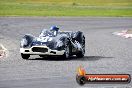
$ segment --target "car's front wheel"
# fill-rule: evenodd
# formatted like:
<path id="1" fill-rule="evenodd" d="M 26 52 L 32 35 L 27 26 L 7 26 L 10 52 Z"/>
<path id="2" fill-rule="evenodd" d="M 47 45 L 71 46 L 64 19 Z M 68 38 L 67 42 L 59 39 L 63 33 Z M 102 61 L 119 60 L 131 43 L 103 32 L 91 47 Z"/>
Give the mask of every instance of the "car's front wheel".
<path id="1" fill-rule="evenodd" d="M 81 51 L 80 51 L 75 55 L 79 58 L 80 58 L 84 57 L 84 53 Z"/>
<path id="2" fill-rule="evenodd" d="M 21 53 L 21 57 L 24 59 L 27 59 L 31 56 L 29 54 L 25 54 Z"/>
<path id="3" fill-rule="evenodd" d="M 65 58 L 69 58 L 70 56 L 70 50 L 69 43 L 65 48 Z"/>
<path id="4" fill-rule="evenodd" d="M 69 59 L 70 58 L 71 50 L 70 42 L 69 42 L 67 38 L 65 45 L 65 52 L 63 56 L 64 58 Z"/>
<path id="5" fill-rule="evenodd" d="M 83 36 L 81 44 L 82 46 L 82 51 L 80 51 L 75 55 L 79 58 L 80 58 L 84 57 L 85 51 L 85 37 Z"/>

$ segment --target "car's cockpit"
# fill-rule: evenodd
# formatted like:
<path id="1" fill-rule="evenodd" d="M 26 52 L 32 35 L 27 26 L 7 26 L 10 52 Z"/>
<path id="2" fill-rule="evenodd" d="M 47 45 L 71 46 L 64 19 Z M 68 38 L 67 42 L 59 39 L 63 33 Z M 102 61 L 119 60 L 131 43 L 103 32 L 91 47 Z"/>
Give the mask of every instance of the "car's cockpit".
<path id="1" fill-rule="evenodd" d="M 48 37 L 53 37 L 57 36 L 58 32 L 56 31 L 45 29 L 43 29 L 40 34 L 39 37 L 45 37 L 50 36 Z"/>

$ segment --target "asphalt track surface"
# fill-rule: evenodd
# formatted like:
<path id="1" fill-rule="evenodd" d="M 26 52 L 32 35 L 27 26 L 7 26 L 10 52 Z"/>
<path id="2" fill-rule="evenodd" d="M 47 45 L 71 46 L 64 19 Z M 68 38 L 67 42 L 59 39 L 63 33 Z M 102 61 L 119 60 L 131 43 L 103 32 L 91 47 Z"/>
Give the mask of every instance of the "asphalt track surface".
<path id="1" fill-rule="evenodd" d="M 2 43 L 9 51 L 8 57 L 0 59 L 0 88 L 132 88 L 132 83 L 126 84 L 87 84 L 83 86 L 81 86 L 77 84 L 75 79 L 76 73 L 77 68 L 81 65 L 85 68 L 87 73 L 91 74 L 92 73 L 96 74 L 101 73 L 105 74 L 109 73 L 122 74 L 120 73 L 127 74 L 131 74 L 132 76 L 132 41 L 131 39 L 127 39 L 117 36 L 111 34 L 116 31 L 120 31 L 126 29 L 132 29 L 132 18 L 118 17 L 0 17 L 0 43 Z M 52 25 L 58 25 L 62 31 L 75 31 L 80 30 L 85 33 L 86 41 L 86 53 L 84 58 L 79 58 L 71 57 L 73 58 L 67 60 L 50 58 L 41 58 L 38 56 L 31 56 L 29 60 L 23 60 L 20 55 L 19 50 L 20 41 L 23 35 L 28 33 L 33 35 L 38 36 L 40 32 L 43 28 L 48 28 Z"/>

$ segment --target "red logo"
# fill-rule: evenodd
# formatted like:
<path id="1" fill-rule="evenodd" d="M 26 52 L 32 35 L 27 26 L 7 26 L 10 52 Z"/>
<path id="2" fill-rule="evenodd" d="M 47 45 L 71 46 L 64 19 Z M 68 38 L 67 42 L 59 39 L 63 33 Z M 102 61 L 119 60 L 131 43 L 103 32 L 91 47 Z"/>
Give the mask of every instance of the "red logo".
<path id="1" fill-rule="evenodd" d="M 82 85 L 86 83 L 130 83 L 131 79 L 131 78 L 129 74 L 86 74 L 86 71 L 81 67 L 79 67 L 78 70 L 78 72 L 76 76 L 76 80 L 78 84 Z"/>

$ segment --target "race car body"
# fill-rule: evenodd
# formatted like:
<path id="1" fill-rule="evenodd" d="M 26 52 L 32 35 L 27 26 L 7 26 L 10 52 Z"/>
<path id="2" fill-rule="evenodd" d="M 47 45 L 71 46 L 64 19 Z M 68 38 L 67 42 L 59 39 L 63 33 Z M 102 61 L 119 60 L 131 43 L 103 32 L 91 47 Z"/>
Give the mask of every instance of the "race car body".
<path id="1" fill-rule="evenodd" d="M 28 34 L 23 37 L 20 44 L 20 52 L 23 59 L 27 59 L 31 56 L 29 55 L 38 55 L 42 57 L 50 55 L 62 56 L 66 58 L 68 58 L 73 55 L 76 55 L 78 57 L 83 57 L 85 53 L 85 38 L 82 32 L 79 31 L 75 32 L 64 32 L 58 31 L 60 32 L 52 31 L 47 29 L 43 29 L 45 30 L 42 30 L 39 36 L 40 37 L 35 37 L 31 35 Z"/>

